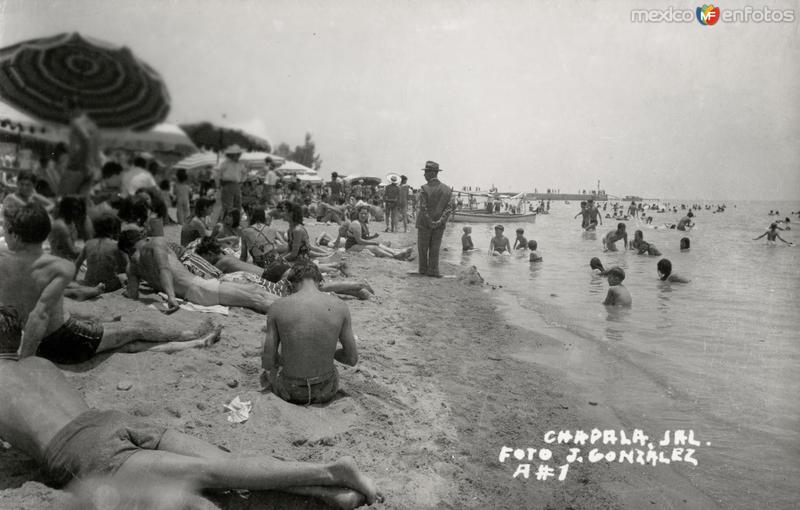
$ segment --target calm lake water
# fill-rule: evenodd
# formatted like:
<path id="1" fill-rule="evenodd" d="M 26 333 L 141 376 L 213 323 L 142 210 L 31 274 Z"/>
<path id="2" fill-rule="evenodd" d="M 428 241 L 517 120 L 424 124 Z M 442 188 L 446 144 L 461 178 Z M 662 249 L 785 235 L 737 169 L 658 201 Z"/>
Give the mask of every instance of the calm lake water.
<path id="1" fill-rule="evenodd" d="M 800 202 L 727 202 L 726 212 L 695 211 L 696 228 L 690 232 L 648 228 L 634 220 L 626 222 L 630 240 L 637 228 L 673 263 L 673 271 L 692 280 L 689 284 L 667 284 L 657 279 L 656 263 L 661 257 L 638 255 L 634 251 L 603 252 L 601 238 L 619 222 L 607 218 L 595 234 L 581 231 L 577 203 L 552 203 L 550 214 L 538 216 L 535 223 L 504 223 L 506 236 L 512 241 L 516 227 L 524 227 L 526 238 L 537 240 L 544 262 L 532 264 L 524 257 L 490 257 L 486 253 L 494 224 L 473 224 L 473 242 L 482 252 L 463 256 L 460 252 L 461 223 L 450 223 L 443 245 L 449 248 L 442 258 L 454 264 L 475 265 L 488 282 L 504 288 L 493 291 L 510 322 L 554 337 L 569 348 L 560 350 L 522 353 L 522 359 L 564 370 L 567 377 L 584 388 L 586 394 L 612 408 L 620 423 L 599 425 L 643 428 L 659 434 L 666 430 L 693 429 L 705 444 L 697 450 L 699 466 L 687 474 L 693 485 L 726 508 L 796 508 L 800 492 L 800 327 L 797 296 L 800 285 L 800 247 L 767 246 L 765 239 L 753 241 L 775 218 L 767 213 L 776 208 L 783 218 L 800 209 Z M 601 304 L 609 287 L 605 279 L 593 274 L 587 263 L 592 256 L 600 257 L 606 268 L 619 264 L 627 274 L 624 284 L 633 296 L 633 306 L 627 310 L 607 309 Z M 653 227 L 676 222 L 686 211 L 653 214 Z M 800 221 L 793 215 L 796 230 L 781 232 L 783 239 L 800 243 Z M 691 238 L 691 251 L 680 252 L 679 239 L 685 236 Z"/>

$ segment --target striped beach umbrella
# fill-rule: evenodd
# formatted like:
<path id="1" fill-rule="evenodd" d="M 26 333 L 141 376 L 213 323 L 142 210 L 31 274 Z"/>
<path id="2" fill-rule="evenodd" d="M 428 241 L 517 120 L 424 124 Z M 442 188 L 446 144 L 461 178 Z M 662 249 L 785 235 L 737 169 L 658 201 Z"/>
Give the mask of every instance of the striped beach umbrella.
<path id="1" fill-rule="evenodd" d="M 173 165 L 173 168 L 178 169 L 182 168 L 188 170 L 192 170 L 207 167 L 216 167 L 225 157 L 213 152 L 200 152 L 187 157 Z"/>
<path id="2" fill-rule="evenodd" d="M 40 120 L 69 125 L 71 113 L 67 107 L 68 102 L 73 101 L 101 128 L 147 130 L 166 119 L 170 106 L 170 97 L 162 78 L 154 69 L 136 57 L 128 48 L 81 36 L 77 33 L 65 33 L 51 37 L 26 41 L 0 49 L 0 96 L 15 107 Z"/>

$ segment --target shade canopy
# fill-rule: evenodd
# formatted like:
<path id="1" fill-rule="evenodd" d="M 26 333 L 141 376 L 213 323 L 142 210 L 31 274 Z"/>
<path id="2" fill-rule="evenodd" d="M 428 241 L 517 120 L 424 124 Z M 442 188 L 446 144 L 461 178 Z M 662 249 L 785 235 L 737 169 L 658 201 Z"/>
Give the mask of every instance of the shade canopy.
<path id="1" fill-rule="evenodd" d="M 0 97 L 22 111 L 40 120 L 68 125 L 75 108 L 85 112 L 100 128 L 147 130 L 164 121 L 170 110 L 170 97 L 163 79 L 153 68 L 133 55 L 128 48 L 85 37 L 77 33 L 64 33 L 52 37 L 29 40 L 0 49 Z"/>

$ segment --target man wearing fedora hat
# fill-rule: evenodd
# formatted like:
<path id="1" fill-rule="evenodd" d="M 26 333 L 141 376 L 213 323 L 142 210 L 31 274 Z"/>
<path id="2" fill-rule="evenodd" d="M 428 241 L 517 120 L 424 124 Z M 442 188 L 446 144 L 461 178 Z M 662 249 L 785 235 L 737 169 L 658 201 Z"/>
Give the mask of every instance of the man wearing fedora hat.
<path id="1" fill-rule="evenodd" d="M 390 177 L 390 182 L 386 187 L 384 191 L 384 197 L 386 224 L 386 228 L 385 232 L 395 232 L 397 228 L 397 208 L 400 191 L 398 184 L 398 178 L 395 174 Z"/>
<path id="2" fill-rule="evenodd" d="M 240 210 L 242 205 L 241 184 L 246 179 L 247 173 L 247 168 L 239 159 L 243 151 L 236 143 L 225 150 L 226 159 L 214 170 L 214 179 L 219 190 L 223 216 L 231 209 Z"/>
<path id="3" fill-rule="evenodd" d="M 427 161 L 423 171 L 427 183 L 421 187 L 419 195 L 419 209 L 416 222 L 418 233 L 419 274 L 437 277 L 441 276 L 438 265 L 439 259 L 439 251 L 446 223 L 453 210 L 452 195 L 452 189 L 438 180 L 439 164 L 433 161 Z"/>

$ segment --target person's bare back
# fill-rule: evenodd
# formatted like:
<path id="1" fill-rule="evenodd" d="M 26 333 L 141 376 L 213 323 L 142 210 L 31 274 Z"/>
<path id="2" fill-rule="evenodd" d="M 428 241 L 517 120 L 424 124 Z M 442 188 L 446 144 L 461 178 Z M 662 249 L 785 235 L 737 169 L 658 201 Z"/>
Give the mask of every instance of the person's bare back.
<path id="1" fill-rule="evenodd" d="M 44 253 L 40 250 L 26 250 L 13 252 L 9 250 L 0 250 L 0 303 L 4 305 L 14 307 L 18 312 L 22 325 L 26 324 L 29 316 L 36 306 L 46 288 L 52 297 L 47 324 L 41 336 L 45 336 L 58 329 L 65 321 L 63 309 L 63 291 L 71 280 L 75 270 L 73 265 L 70 261 Z"/>
<path id="2" fill-rule="evenodd" d="M 286 375 L 293 377 L 313 378 L 329 373 L 333 367 L 334 356 L 341 334 L 345 328 L 350 329 L 350 315 L 347 306 L 337 298 L 317 291 L 312 293 L 300 292 L 276 301 L 270 310 L 270 320 L 274 324 L 281 347 L 281 364 Z"/>

